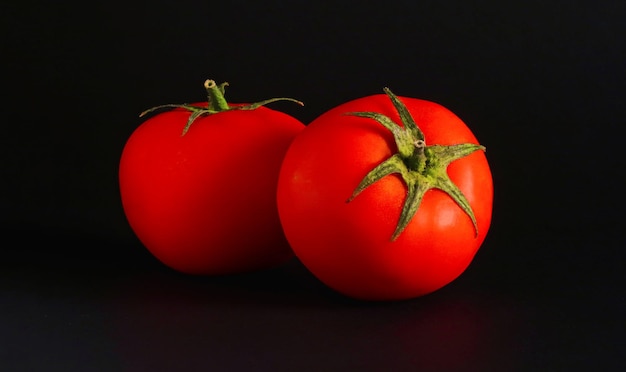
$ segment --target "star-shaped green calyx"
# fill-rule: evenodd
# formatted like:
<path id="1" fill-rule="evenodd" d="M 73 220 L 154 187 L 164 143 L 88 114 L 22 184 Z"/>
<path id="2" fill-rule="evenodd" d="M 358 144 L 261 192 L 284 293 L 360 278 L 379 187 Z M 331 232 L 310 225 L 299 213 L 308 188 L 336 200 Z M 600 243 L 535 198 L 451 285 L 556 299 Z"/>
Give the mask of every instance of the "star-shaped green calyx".
<path id="1" fill-rule="evenodd" d="M 181 104 L 168 104 L 156 106 L 142 112 L 140 117 L 162 109 L 181 108 L 190 111 L 191 114 L 181 134 L 185 135 L 191 126 L 199 117 L 214 114 L 225 111 L 236 110 L 253 110 L 270 103 L 278 101 L 292 101 L 302 106 L 303 102 L 295 99 L 282 97 L 278 98 L 273 98 L 249 104 L 230 106 L 225 98 L 225 87 L 229 85 L 227 82 L 217 85 L 214 80 L 206 80 L 204 86 L 207 92 L 208 99 L 208 103 L 207 107 L 198 107 L 187 103 Z"/>
<path id="2" fill-rule="evenodd" d="M 400 117 L 403 125 L 401 126 L 385 115 L 375 112 L 352 112 L 346 114 L 375 120 L 389 130 L 393 135 L 398 151 L 369 172 L 362 180 L 348 200 L 350 202 L 368 187 L 389 174 L 399 174 L 406 185 L 407 191 L 406 197 L 397 226 L 391 238 L 392 241 L 397 239 L 415 215 L 426 192 L 432 189 L 438 189 L 449 195 L 468 216 L 474 225 L 475 234 L 478 235 L 478 226 L 472 208 L 464 195 L 448 176 L 447 169 L 449 164 L 478 150 L 486 150 L 483 146 L 469 143 L 450 145 L 427 145 L 424 134 L 417 125 L 405 105 L 387 87 L 383 90 L 391 100 Z"/>

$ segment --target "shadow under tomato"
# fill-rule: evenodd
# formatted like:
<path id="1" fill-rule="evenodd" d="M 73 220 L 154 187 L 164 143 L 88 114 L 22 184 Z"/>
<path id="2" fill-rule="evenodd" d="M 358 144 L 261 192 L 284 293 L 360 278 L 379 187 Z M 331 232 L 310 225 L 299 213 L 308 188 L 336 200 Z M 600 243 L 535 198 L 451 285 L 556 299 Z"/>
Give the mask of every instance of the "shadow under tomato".
<path id="1" fill-rule="evenodd" d="M 297 263 L 291 263 L 287 268 L 230 278 L 198 278 L 178 275 L 167 271 L 158 271 L 126 281 L 109 304 L 110 337 L 115 345 L 121 364 L 132 370 L 188 369 L 199 366 L 210 366 L 212 370 L 278 370 L 282 369 L 325 370 L 365 369 L 370 370 L 478 370 L 495 366 L 504 370 L 515 365 L 517 349 L 523 339 L 522 316 L 512 304 L 487 296 L 461 293 L 453 286 L 431 295 L 409 301 L 386 303 L 366 303 L 348 300 L 322 287 Z"/>

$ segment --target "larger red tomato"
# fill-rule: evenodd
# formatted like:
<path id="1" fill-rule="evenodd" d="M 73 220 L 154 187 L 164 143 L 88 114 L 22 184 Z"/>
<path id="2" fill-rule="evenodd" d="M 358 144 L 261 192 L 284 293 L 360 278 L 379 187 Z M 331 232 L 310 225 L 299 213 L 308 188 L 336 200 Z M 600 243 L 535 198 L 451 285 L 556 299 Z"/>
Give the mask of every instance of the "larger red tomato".
<path id="1" fill-rule="evenodd" d="M 287 238 L 300 261 L 321 281 L 347 296 L 370 300 L 388 300 L 412 298 L 432 292 L 451 282 L 467 268 L 485 238 L 491 222 L 493 189 L 491 172 L 482 148 L 469 128 L 453 113 L 439 104 L 414 98 L 398 97 L 386 89 L 386 94 L 374 95 L 354 100 L 330 110 L 313 121 L 292 143 L 282 164 L 277 193 L 279 215 Z"/>
<path id="2" fill-rule="evenodd" d="M 223 99 L 223 85 L 218 87 L 211 81 L 207 88 L 216 98 L 210 112 L 183 105 L 168 105 L 184 107 L 161 113 L 148 119 L 134 131 L 124 147 L 119 166 L 119 180 L 122 204 L 129 223 L 136 235 L 149 251 L 166 265 L 181 272 L 193 274 L 226 274 L 266 268 L 280 264 L 293 257 L 282 231 L 277 212 L 275 193 L 280 165 L 288 146 L 297 133 L 304 129 L 304 124 L 289 115 L 263 107 L 240 109 L 233 109 Z M 193 124 L 188 126 L 191 114 L 196 118 Z"/>

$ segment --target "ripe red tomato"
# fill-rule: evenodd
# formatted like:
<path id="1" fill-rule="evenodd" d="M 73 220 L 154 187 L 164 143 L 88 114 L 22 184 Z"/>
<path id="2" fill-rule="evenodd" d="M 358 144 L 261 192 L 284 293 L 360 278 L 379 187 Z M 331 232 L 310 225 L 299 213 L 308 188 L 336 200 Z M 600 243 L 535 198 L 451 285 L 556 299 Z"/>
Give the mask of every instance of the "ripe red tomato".
<path id="1" fill-rule="evenodd" d="M 369 300 L 389 300 L 413 298 L 433 292 L 454 280 L 467 268 L 486 236 L 491 220 L 493 192 L 492 176 L 482 147 L 468 127 L 453 113 L 441 105 L 424 100 L 396 96 L 385 88 L 386 94 L 373 95 L 348 102 L 328 111 L 309 124 L 290 145 L 280 171 L 277 193 L 279 215 L 286 237 L 299 260 L 321 281 L 335 290 L 353 298 Z"/>
<path id="2" fill-rule="evenodd" d="M 278 216 L 275 195 L 280 165 L 288 146 L 297 133 L 304 129 L 304 124 L 289 115 L 263 107 L 256 108 L 228 105 L 222 95 L 211 108 L 200 116 L 197 108 L 203 105 L 165 105 L 174 109 L 149 118 L 132 133 L 123 150 L 119 167 L 119 181 L 122 203 L 128 222 L 136 235 L 149 251 L 167 266 L 184 273 L 209 275 L 228 274 L 267 268 L 286 262 L 293 254 L 284 237 Z M 210 94 L 223 95 L 224 84 L 218 87 L 212 82 L 206 86 Z M 195 119 L 183 136 L 183 131 L 189 123 L 193 110 Z"/>

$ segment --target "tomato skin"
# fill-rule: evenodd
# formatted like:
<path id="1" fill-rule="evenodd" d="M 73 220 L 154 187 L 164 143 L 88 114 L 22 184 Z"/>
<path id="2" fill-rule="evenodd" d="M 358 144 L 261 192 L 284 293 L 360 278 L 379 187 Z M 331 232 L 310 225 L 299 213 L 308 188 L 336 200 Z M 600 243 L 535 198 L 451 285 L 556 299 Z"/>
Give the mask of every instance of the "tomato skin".
<path id="1" fill-rule="evenodd" d="M 309 124 L 292 142 L 282 164 L 277 191 L 278 210 L 285 234 L 298 259 L 321 281 L 337 291 L 354 298 L 368 300 L 395 300 L 413 298 L 433 292 L 454 280 L 467 268 L 485 238 L 491 222 L 493 194 L 492 176 L 484 152 L 478 151 L 451 163 L 448 168 L 450 178 L 464 194 L 473 210 L 477 221 L 478 236 L 468 215 L 446 194 L 438 190 L 431 190 L 426 193 L 416 214 L 401 235 L 394 242 L 390 239 L 398 221 L 407 190 L 401 178 L 395 174 L 386 176 L 370 186 L 348 203 L 348 199 L 366 174 L 397 151 L 392 134 L 378 122 L 367 118 L 352 116 L 345 113 L 371 111 L 381 113 L 400 123 L 399 115 L 386 95 L 381 94 L 356 99 L 329 110 Z M 420 99 L 400 97 L 425 135 L 427 144 L 449 145 L 463 143 L 478 143 L 472 132 L 457 116 L 441 105 Z"/>
<path id="2" fill-rule="evenodd" d="M 282 231 L 276 207 L 275 194 L 279 169 L 285 152 L 295 135 L 304 129 L 304 124 L 289 115 L 263 107 L 252 110 L 231 110 L 198 118 L 185 135 L 181 134 L 190 115 L 189 111 L 177 109 L 159 114 L 148 119 L 135 130 L 126 143 L 120 160 L 119 179 L 122 204 L 129 224 L 139 239 L 150 252 L 166 265 L 178 271 L 190 274 L 207 275 L 228 274 L 263 269 L 282 264 L 293 256 Z"/>

